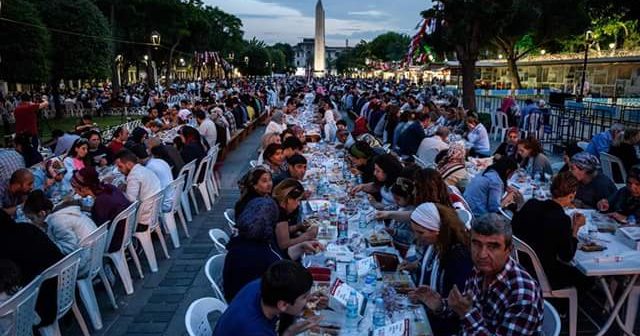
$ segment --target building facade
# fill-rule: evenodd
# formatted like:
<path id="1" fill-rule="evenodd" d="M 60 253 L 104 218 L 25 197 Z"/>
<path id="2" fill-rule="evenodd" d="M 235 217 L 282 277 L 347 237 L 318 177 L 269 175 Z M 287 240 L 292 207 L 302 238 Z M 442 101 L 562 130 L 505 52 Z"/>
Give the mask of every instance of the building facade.
<path id="1" fill-rule="evenodd" d="M 298 72 L 303 71 L 305 72 L 311 70 L 313 72 L 315 56 L 315 39 L 311 38 L 304 38 L 304 40 L 293 47 L 294 55 L 294 65 L 298 70 Z M 334 63 L 338 56 L 347 49 L 347 46 L 341 47 L 335 47 L 325 46 L 325 70 L 327 74 L 336 75 L 337 73 Z"/>

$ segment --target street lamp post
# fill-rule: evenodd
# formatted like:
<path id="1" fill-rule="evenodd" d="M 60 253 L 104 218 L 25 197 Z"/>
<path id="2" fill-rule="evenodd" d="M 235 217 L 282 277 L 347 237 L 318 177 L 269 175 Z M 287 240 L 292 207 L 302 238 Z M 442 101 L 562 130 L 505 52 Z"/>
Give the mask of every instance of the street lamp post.
<path id="1" fill-rule="evenodd" d="M 578 102 L 582 102 L 584 97 L 584 87 L 586 79 L 587 64 L 588 58 L 588 52 L 590 47 L 593 40 L 593 32 L 589 30 L 585 33 L 585 51 L 584 56 L 582 76 L 581 81 L 580 90 L 578 93 L 576 100 Z"/>

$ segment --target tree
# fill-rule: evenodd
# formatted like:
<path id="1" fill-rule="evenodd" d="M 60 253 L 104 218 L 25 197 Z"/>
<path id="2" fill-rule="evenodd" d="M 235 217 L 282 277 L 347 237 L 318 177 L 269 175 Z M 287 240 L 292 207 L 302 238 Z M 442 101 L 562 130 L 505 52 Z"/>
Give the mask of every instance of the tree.
<path id="1" fill-rule="evenodd" d="M 235 57 L 236 64 L 240 70 L 244 75 L 255 76 L 262 76 L 270 74 L 271 69 L 268 65 L 271 61 L 269 51 L 268 51 L 264 42 L 260 40 L 257 40 L 255 37 L 248 41 L 240 54 L 241 58 Z"/>
<path id="2" fill-rule="evenodd" d="M 366 58 L 371 58 L 371 51 L 366 41 L 362 40 L 353 48 L 351 48 L 343 52 L 336 58 L 335 62 L 335 66 L 338 73 L 343 74 L 347 74 L 353 71 L 357 68 L 362 69 L 366 68 Z"/>
<path id="3" fill-rule="evenodd" d="M 4 21 L 0 21 L 0 55 L 3 59 L 0 63 L 0 78 L 10 81 L 25 83 L 40 83 L 48 81 L 50 66 L 49 57 L 51 52 L 50 37 L 47 30 L 38 28 L 45 26 L 40 18 L 38 10 L 30 3 L 24 0 L 13 0 L 6 3 L 2 10 L 3 17 L 27 23 L 34 26 L 26 26 L 21 24 Z"/>
<path id="4" fill-rule="evenodd" d="M 504 16 L 508 9 L 506 0 L 443 0 L 440 2 L 436 2 L 434 7 L 421 13 L 426 20 L 435 20 L 435 31 L 426 37 L 428 44 L 433 46 L 435 50 L 441 53 L 454 52 L 460 64 L 463 78 L 463 103 L 466 108 L 475 110 L 475 64 L 483 47 L 487 46 L 496 35 L 500 27 L 499 19 Z"/>
<path id="5" fill-rule="evenodd" d="M 109 41 L 110 31 L 107 21 L 95 4 L 88 0 L 50 0 L 41 2 L 39 6 L 42 19 L 50 29 L 52 50 L 52 76 L 55 81 L 62 79 L 105 79 L 109 77 L 112 57 L 112 47 Z"/>
<path id="6" fill-rule="evenodd" d="M 292 67 L 294 67 L 294 62 L 295 60 L 293 48 L 290 44 L 286 43 L 277 43 L 272 46 L 273 49 L 277 49 L 283 52 L 283 53 L 285 57 L 285 63 L 287 68 Z"/>
<path id="7" fill-rule="evenodd" d="M 371 54 L 375 59 L 386 62 L 393 61 L 401 61 L 405 55 L 406 49 L 411 40 L 409 36 L 405 34 L 400 34 L 393 32 L 389 32 L 376 36 L 368 45 Z"/>
<path id="8" fill-rule="evenodd" d="M 512 89 L 520 89 L 521 85 L 517 67 L 517 61 L 534 51 L 558 39 L 574 34 L 583 32 L 588 24 L 588 17 L 585 9 L 584 0 L 511 0 L 506 13 L 499 21 L 501 27 L 492 42 L 503 52 L 508 63 Z"/>
<path id="9" fill-rule="evenodd" d="M 284 73 L 289 72 L 290 68 L 286 61 L 286 57 L 284 52 L 280 49 L 273 47 L 268 47 L 267 49 L 269 53 L 269 57 L 271 61 L 270 64 L 274 72 L 280 73 Z"/>

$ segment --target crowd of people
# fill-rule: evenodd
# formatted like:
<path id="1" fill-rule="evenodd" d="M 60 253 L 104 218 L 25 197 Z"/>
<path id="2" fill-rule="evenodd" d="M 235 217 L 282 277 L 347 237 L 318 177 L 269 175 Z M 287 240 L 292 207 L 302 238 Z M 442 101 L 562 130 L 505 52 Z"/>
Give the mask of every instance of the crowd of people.
<path id="1" fill-rule="evenodd" d="M 229 241 L 223 272 L 223 292 L 229 306 L 216 325 L 214 335 L 242 334 L 293 335 L 318 325 L 316 318 L 294 321 L 308 301 L 314 300 L 325 306 L 328 298 L 320 293 L 311 293 L 312 275 L 298 263 L 303 254 L 317 253 L 324 248 L 317 239 L 319 229 L 302 220 L 300 203 L 314 195 L 305 182 L 307 159 L 304 155 L 307 141 L 324 141 L 342 149 L 351 170 L 361 181 L 349 191 L 368 195 L 377 220 L 383 221 L 395 247 L 405 259 L 398 268 L 411 273 L 417 288 L 408 294 L 412 301 L 425 305 L 434 334 L 535 335 L 542 329 L 543 297 L 531 263 L 513 259 L 514 236 L 534 248 L 554 289 L 572 286 L 588 290 L 593 283 L 569 263 L 576 253 L 579 229 L 586 224 L 584 216 L 564 212 L 571 207 L 593 208 L 623 223 L 640 215 L 640 170 L 634 146 L 638 145 L 638 132 L 614 123 L 610 130 L 594 136 L 584 152 L 577 144 L 565 144 L 565 167 L 556 172 L 536 136 L 522 138 L 517 117 L 500 145 L 492 147 L 488 132 L 479 115 L 458 106 L 457 99 L 405 82 L 327 78 L 308 82 L 295 77 L 277 80 L 272 79 L 197 86 L 183 91 L 186 96 L 172 104 L 160 94 L 154 96 L 141 126 L 133 130 L 118 128 L 107 142 L 88 120 L 77 134 L 57 132 L 51 152 L 65 155 L 39 163 L 36 133 L 17 134 L 15 149 L 0 149 L 0 191 L 7 224 L 22 211 L 32 225 L 1 224 L 0 265 L 14 264 L 22 275 L 17 286 L 27 284 L 39 271 L 77 248 L 77 243 L 97 226 L 114 218 L 133 201 L 143 199 L 167 187 L 185 163 L 201 160 L 212 146 L 224 147 L 234 133 L 268 111 L 264 106 L 273 106 L 253 167 L 238 182 L 241 195 L 234 207 L 237 234 Z M 627 172 L 626 185 L 620 189 L 602 172 L 598 154 L 607 152 L 622 158 Z M 550 200 L 525 199 L 522 192 L 508 182 L 517 176 L 550 182 Z M 49 200 L 70 190 L 101 205 L 85 213 L 78 204 L 56 205 Z M 113 164 L 126 178 L 125 190 L 99 180 L 99 169 Z M 295 120 L 308 106 L 314 106 L 314 122 L 320 126 L 320 134 L 309 135 Z M 466 169 L 468 158 L 489 159 L 493 163 L 475 174 Z M 31 247 L 36 238 L 39 242 L 38 250 L 55 252 L 40 260 L 38 254 L 20 255 L 28 241 Z M 159 140 L 164 132 L 178 128 L 178 136 L 168 143 Z M 467 223 L 457 215 L 459 210 L 472 214 Z M 37 306 L 44 323 L 50 322 L 42 305 Z M 149 223 L 143 214 L 137 229 L 143 229 Z M 539 112 L 533 106 L 515 117 Z M 0 290 L 13 287 L 0 283 Z M 503 214 L 513 212 L 512 220 Z"/>

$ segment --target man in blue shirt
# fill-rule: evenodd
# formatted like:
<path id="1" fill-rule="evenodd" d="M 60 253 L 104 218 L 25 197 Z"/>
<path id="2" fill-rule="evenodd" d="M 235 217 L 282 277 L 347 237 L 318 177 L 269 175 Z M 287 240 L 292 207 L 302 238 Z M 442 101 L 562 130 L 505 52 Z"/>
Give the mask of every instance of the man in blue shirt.
<path id="1" fill-rule="evenodd" d="M 281 314 L 296 316 L 301 313 L 310 297 L 310 292 L 313 282 L 311 274 L 300 264 L 287 260 L 282 260 L 270 266 L 261 279 L 250 282 L 237 294 L 217 323 L 213 335 L 217 336 L 228 335 L 232 336 L 241 335 L 245 336 L 254 335 L 271 335 L 276 336 L 276 324 Z M 303 321 L 295 323 L 286 329 L 282 335 L 289 336 L 296 335 L 316 326 L 318 318 L 310 318 Z"/>
<path id="2" fill-rule="evenodd" d="M 586 151 L 595 156 L 599 158 L 599 154 L 602 152 L 608 152 L 610 146 L 613 141 L 618 135 L 624 131 L 624 126 L 616 123 L 612 125 L 610 130 L 594 135 L 591 140 L 586 150 Z"/>

